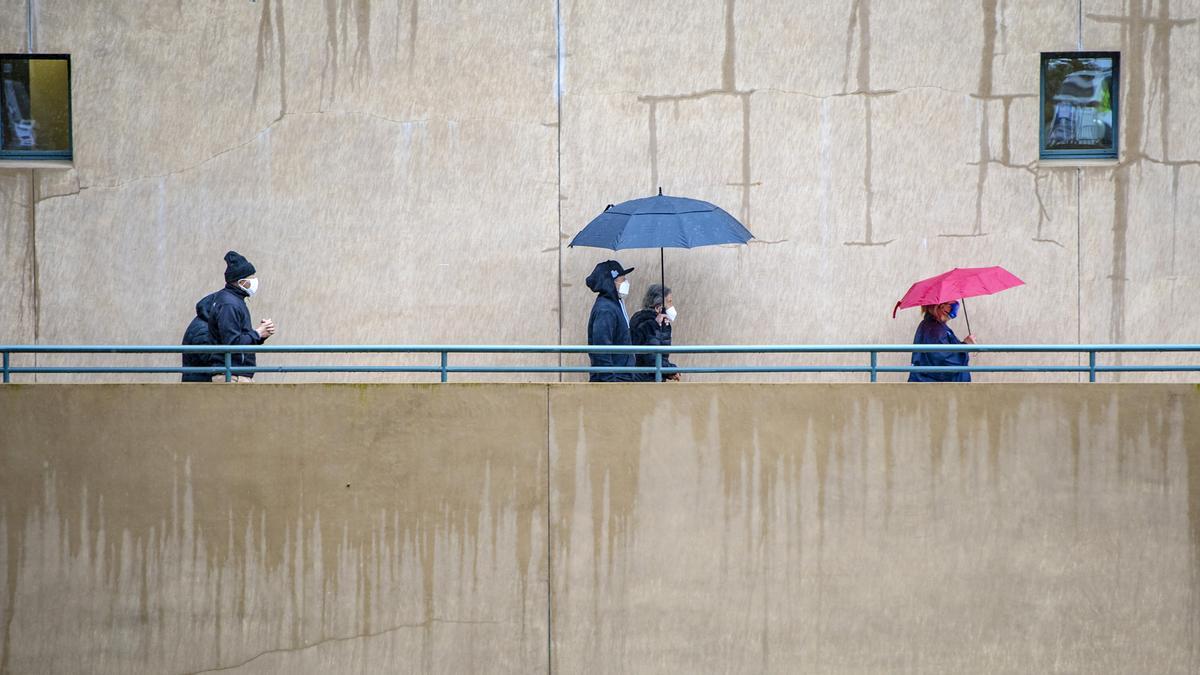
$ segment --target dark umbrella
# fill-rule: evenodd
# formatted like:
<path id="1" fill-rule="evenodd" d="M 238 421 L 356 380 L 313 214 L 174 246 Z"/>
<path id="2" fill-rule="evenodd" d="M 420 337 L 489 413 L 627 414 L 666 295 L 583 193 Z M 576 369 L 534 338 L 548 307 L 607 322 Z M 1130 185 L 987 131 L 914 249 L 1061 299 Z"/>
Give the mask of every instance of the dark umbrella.
<path id="1" fill-rule="evenodd" d="M 745 244 L 754 236 L 735 218 L 722 209 L 708 202 L 681 197 L 663 195 L 660 187 L 658 196 L 632 200 L 609 206 L 574 237 L 569 246 L 584 246 L 616 250 L 640 248 L 659 248 L 662 268 L 662 283 L 665 288 L 665 248 L 689 248 L 725 244 Z"/>

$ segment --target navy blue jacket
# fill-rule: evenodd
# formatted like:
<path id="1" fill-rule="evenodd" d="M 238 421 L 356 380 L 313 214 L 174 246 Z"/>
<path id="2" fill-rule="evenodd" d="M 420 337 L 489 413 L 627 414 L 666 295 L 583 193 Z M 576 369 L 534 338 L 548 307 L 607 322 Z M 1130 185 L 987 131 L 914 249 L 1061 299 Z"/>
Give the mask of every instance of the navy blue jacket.
<path id="1" fill-rule="evenodd" d="M 248 296 L 247 292 L 235 283 L 227 283 L 225 287 L 216 293 L 208 321 L 209 329 L 215 344 L 224 345 L 259 345 L 264 341 L 252 327 L 250 312 L 245 301 Z M 255 367 L 257 358 L 254 353 L 232 354 L 231 363 L 234 369 L 241 367 Z M 253 377 L 253 373 L 238 373 L 234 373 L 246 377 Z M 220 355 L 221 362 L 223 366 L 223 355 Z"/>
<path id="2" fill-rule="evenodd" d="M 195 306 L 196 315 L 187 327 L 181 345 L 215 345 L 209 326 L 210 311 L 218 293 L 212 293 L 201 299 Z M 184 353 L 182 357 L 182 367 L 198 367 L 223 366 L 223 357 L 214 354 L 192 353 Z M 182 382 L 210 382 L 213 374 L 197 373 L 183 373 Z"/>
<path id="3" fill-rule="evenodd" d="M 636 345 L 663 346 L 669 347 L 672 343 L 672 328 L 670 324 L 659 325 L 656 319 L 657 313 L 652 309 L 643 309 L 633 315 L 630 320 L 630 329 L 632 342 Z M 636 366 L 655 367 L 655 355 L 638 353 L 635 358 Z M 638 381 L 655 381 L 654 373 L 636 373 L 634 378 Z M 662 367 L 676 367 L 669 359 L 669 354 L 663 354 L 662 361 Z"/>
<path id="4" fill-rule="evenodd" d="M 951 345 L 962 344 L 951 329 L 945 324 L 926 316 L 918 326 L 914 339 L 914 344 L 946 344 Z M 967 366 L 969 362 L 969 354 L 965 352 L 913 352 L 911 362 L 913 366 Z M 970 372 L 926 372 L 914 371 L 909 374 L 908 382 L 971 382 Z"/>
<path id="5" fill-rule="evenodd" d="M 588 326 L 588 345 L 632 345 L 628 320 L 611 275 L 611 267 L 606 263 L 600 263 L 586 279 L 589 288 L 598 294 L 590 315 Z M 634 354 L 598 354 L 589 354 L 590 362 L 593 367 L 625 367 L 634 365 Z M 624 382 L 635 381 L 632 373 L 592 373 L 588 379 L 592 382 Z"/>

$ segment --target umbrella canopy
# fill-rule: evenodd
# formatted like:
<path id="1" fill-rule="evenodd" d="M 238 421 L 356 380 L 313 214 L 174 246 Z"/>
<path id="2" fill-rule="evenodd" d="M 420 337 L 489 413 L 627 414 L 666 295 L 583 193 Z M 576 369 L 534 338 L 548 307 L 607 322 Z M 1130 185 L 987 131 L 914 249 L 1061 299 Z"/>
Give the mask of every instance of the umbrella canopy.
<path id="1" fill-rule="evenodd" d="M 979 268 L 956 268 L 942 274 L 914 283 L 893 309 L 893 319 L 897 310 L 916 306 L 933 305 L 959 300 L 969 297 L 991 294 L 1024 284 L 1023 281 L 1000 266 Z"/>
<path id="2" fill-rule="evenodd" d="M 572 239 L 570 246 L 584 246 L 616 250 L 636 248 L 690 248 L 713 245 L 746 243 L 754 237 L 738 220 L 722 209 L 708 202 L 662 194 L 660 188 L 660 195 L 632 200 L 608 207 Z"/>

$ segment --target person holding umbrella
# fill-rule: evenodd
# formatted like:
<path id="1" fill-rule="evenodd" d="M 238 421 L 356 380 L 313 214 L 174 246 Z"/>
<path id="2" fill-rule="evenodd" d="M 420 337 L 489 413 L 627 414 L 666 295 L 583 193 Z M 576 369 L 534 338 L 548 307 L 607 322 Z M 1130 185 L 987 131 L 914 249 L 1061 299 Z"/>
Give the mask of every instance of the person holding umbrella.
<path id="1" fill-rule="evenodd" d="M 923 318 L 917 329 L 914 339 L 914 344 L 975 344 L 975 338 L 970 334 L 961 342 L 947 323 L 949 319 L 956 317 L 959 306 L 959 301 L 921 306 Z M 945 351 L 947 352 L 913 352 L 911 362 L 912 366 L 957 366 L 966 367 L 969 363 L 969 354 L 965 352 Z M 971 382 L 970 372 L 911 371 L 909 375 L 908 382 Z"/>
<path id="2" fill-rule="evenodd" d="M 643 308 L 630 318 L 630 327 L 632 342 L 636 345 L 663 346 L 672 346 L 672 323 L 678 317 L 674 306 L 671 289 L 659 284 L 651 284 L 643 299 Z M 655 354 L 638 353 L 635 359 L 636 366 L 655 367 Z M 637 373 L 635 377 L 639 381 L 655 382 L 655 375 L 651 373 Z M 663 354 L 662 367 L 677 367 L 669 359 L 669 355 Z M 681 379 L 679 373 L 664 375 L 664 381 L 677 381 Z"/>
<path id="3" fill-rule="evenodd" d="M 965 298 L 993 294 L 1025 283 L 1001 266 L 979 268 L 955 268 L 947 272 L 914 283 L 893 309 L 893 319 L 899 309 L 921 306 L 923 317 L 914 337 L 914 344 L 944 345 L 975 344 L 965 303 Z M 968 367 L 969 353 L 961 351 L 932 351 L 928 352 L 912 352 L 912 367 Z M 922 371 L 914 370 L 909 375 L 908 382 L 971 382 L 970 373 L 965 371 L 955 372 Z M 947 324 L 948 320 L 955 317 L 961 305 L 966 323 L 968 336 L 961 342 Z"/>
<path id="4" fill-rule="evenodd" d="M 610 204 L 571 240 L 569 247 L 581 246 L 619 250 L 641 248 L 660 248 L 660 284 L 665 290 L 665 248 L 687 248 L 733 244 L 745 244 L 754 238 L 750 231 L 726 211 L 709 202 L 664 194 L 660 186 L 657 195 Z M 588 287 L 599 294 L 589 322 L 589 344 L 630 344 L 629 318 L 618 296 L 609 297 L 601 285 L 609 283 L 600 272 L 604 266 L 612 277 L 622 276 L 633 270 L 623 270 L 617 262 L 609 260 L 598 266 L 588 280 Z M 606 365 L 633 364 L 633 357 L 623 361 L 624 355 L 591 354 L 592 366 Z M 640 379 L 633 376 L 619 377 L 593 373 L 591 381 L 634 381 Z M 665 310 L 655 313 L 654 322 L 659 326 L 665 325 L 659 317 L 667 315 Z M 615 322 L 617 305 L 623 322 Z M 653 355 L 641 355 L 649 357 L 649 366 L 655 365 Z M 609 343 L 594 340 L 615 340 Z"/>
<path id="5" fill-rule="evenodd" d="M 598 264 L 586 279 L 587 287 L 597 294 L 588 322 L 588 345 L 631 345 L 629 318 L 623 299 L 629 294 L 630 284 L 626 278 L 634 269 L 625 268 L 616 260 L 608 260 Z M 629 367 L 634 365 L 634 355 L 630 353 L 589 353 L 591 367 Z M 634 373 L 592 372 L 589 378 L 589 382 L 635 382 Z"/>

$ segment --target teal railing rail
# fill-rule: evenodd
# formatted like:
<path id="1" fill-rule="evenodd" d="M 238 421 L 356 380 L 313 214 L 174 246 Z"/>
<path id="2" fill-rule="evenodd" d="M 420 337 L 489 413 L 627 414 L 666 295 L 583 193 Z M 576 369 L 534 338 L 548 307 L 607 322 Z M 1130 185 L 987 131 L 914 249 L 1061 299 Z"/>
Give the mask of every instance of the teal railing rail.
<path id="1" fill-rule="evenodd" d="M 491 373 L 530 374 L 599 373 L 653 373 L 657 382 L 672 374 L 789 373 L 849 373 L 869 375 L 870 382 L 876 382 L 879 373 L 938 372 L 1007 373 L 1088 373 L 1089 382 L 1095 382 L 1098 373 L 1149 372 L 1200 372 L 1200 360 L 1183 365 L 1103 365 L 1098 362 L 1098 355 L 1141 353 L 1198 353 L 1200 344 L 1153 344 L 1107 345 L 1103 344 L 985 345 L 933 345 L 887 344 L 879 345 L 782 345 L 646 347 L 642 346 L 484 345 L 290 345 L 228 346 L 20 345 L 0 345 L 3 383 L 9 383 L 13 374 L 109 374 L 194 373 L 223 375 L 228 382 L 235 375 L 259 373 L 439 373 L 441 382 L 448 382 L 450 374 Z M 1017 354 L 1028 353 L 1073 353 L 1087 356 L 1087 365 L 1004 365 L 924 367 L 879 365 L 879 354 L 922 352 L 932 351 Z M 224 366 L 194 367 L 172 366 L 75 366 L 13 365 L 13 355 L 38 354 L 176 354 L 207 353 L 223 355 Z M 550 365 L 474 365 L 456 362 L 459 357 L 484 354 L 552 354 L 627 353 L 655 355 L 654 367 L 605 367 Z M 436 365 L 260 365 L 251 368 L 233 365 L 232 355 L 243 353 L 263 355 L 302 354 L 425 354 L 439 356 Z M 857 365 L 809 365 L 803 364 L 663 367 L 663 354 L 682 355 L 788 355 L 841 354 L 858 356 L 868 362 Z"/>

